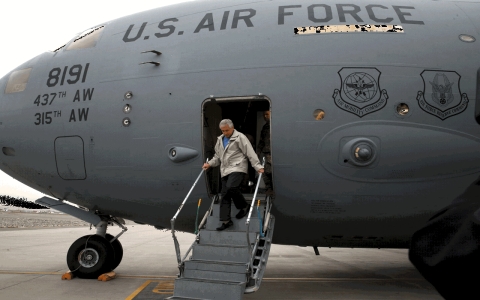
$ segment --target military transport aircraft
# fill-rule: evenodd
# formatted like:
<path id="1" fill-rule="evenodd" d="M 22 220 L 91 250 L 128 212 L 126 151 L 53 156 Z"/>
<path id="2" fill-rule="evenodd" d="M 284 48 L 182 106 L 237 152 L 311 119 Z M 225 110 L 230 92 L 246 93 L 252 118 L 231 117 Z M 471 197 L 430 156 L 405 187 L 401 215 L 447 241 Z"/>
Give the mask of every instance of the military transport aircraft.
<path id="1" fill-rule="evenodd" d="M 361 1 L 259 0 L 255 1 L 195 1 L 152 10 L 99 24 L 84 31 L 54 51 L 44 53 L 19 66 L 0 80 L 0 168 L 12 177 L 49 196 L 37 202 L 68 212 L 96 226 L 98 234 L 78 239 L 69 250 L 69 267 L 81 276 L 88 277 L 94 267 L 96 274 L 120 264 L 121 254 L 111 259 L 122 246 L 116 238 L 111 252 L 106 238 L 107 223 L 122 226 L 122 218 L 161 228 L 170 228 L 172 218 L 200 173 L 203 162 L 212 157 L 220 119 L 232 118 L 236 129 L 252 137 L 256 146 L 263 123 L 262 112 L 271 108 L 271 149 L 275 195 L 269 212 L 275 217 L 275 243 L 319 247 L 385 247 L 408 248 L 412 235 L 438 210 L 448 205 L 480 177 L 480 74 L 480 1 Z M 219 171 L 211 170 L 206 173 L 191 192 L 175 224 L 177 230 L 192 232 L 199 197 L 208 203 L 219 193 Z M 80 253 L 91 241 L 97 259 L 86 262 Z M 82 209 L 61 202 L 75 203 Z M 210 207 L 203 205 L 201 215 Z"/>

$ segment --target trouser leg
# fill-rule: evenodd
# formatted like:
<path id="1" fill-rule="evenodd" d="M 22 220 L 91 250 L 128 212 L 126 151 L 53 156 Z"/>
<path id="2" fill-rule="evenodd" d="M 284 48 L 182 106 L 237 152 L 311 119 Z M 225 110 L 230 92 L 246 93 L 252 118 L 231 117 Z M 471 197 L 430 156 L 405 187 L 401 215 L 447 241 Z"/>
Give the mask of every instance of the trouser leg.
<path id="1" fill-rule="evenodd" d="M 237 209 L 242 209 L 246 207 L 247 207 L 247 203 L 242 193 L 241 192 L 240 186 L 245 175 L 245 173 L 239 172 L 234 172 L 229 175 L 229 178 L 227 182 L 228 193 L 231 197 Z"/>
<path id="2" fill-rule="evenodd" d="M 231 198 L 228 193 L 227 183 L 229 175 L 228 175 L 221 178 L 222 186 L 221 194 L 220 211 L 220 221 L 227 221 L 231 219 L 231 212 L 230 214 L 231 208 Z"/>
<path id="3" fill-rule="evenodd" d="M 245 174 L 241 172 L 235 172 L 223 177 L 222 178 L 222 198 L 220 206 L 220 221 L 227 221 L 231 219 L 231 200 L 233 200 L 235 205 L 237 209 L 242 209 L 247 207 L 247 203 L 240 190 L 240 186 L 242 181 Z"/>
<path id="4" fill-rule="evenodd" d="M 266 159 L 264 167 L 264 176 L 262 176 L 263 180 L 264 180 L 265 186 L 267 190 L 273 190 L 272 173 L 271 155 L 270 154 L 266 154 L 268 155 L 265 155 Z"/>

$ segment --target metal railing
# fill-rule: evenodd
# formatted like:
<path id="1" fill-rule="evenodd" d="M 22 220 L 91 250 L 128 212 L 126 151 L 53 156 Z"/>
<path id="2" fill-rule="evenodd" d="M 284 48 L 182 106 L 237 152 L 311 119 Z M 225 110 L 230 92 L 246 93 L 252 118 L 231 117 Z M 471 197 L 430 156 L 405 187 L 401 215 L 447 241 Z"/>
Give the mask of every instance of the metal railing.
<path id="1" fill-rule="evenodd" d="M 180 271 L 179 277 L 181 277 L 183 273 L 184 269 L 184 263 L 186 260 L 189 254 L 192 250 L 195 244 L 198 243 L 200 236 L 200 230 L 205 224 L 209 215 L 211 212 L 213 208 L 213 206 L 218 195 L 215 195 L 209 208 L 205 214 L 201 222 L 198 227 L 199 231 L 196 235 L 194 242 L 191 245 L 188 249 L 183 257 L 178 264 L 178 267 Z M 180 255 L 180 249 L 177 254 Z M 177 261 L 179 257 L 180 256 L 177 256 Z"/>
<path id="2" fill-rule="evenodd" d="M 265 215 L 263 227 L 263 233 L 265 233 L 267 231 L 269 224 L 271 216 L 270 212 L 271 210 L 272 205 L 271 196 L 267 196 L 266 198 Z"/>
<path id="3" fill-rule="evenodd" d="M 182 262 L 179 243 L 175 234 L 175 222 L 179 214 L 183 208 L 185 204 L 193 190 L 202 175 L 206 170 L 202 169 L 201 173 L 198 176 L 196 180 L 185 198 L 181 204 L 173 218 L 171 220 L 172 237 L 173 237 L 176 253 L 177 258 L 177 262 L 181 273 L 182 273 Z M 206 216 L 202 221 L 203 224 L 206 219 Z M 192 250 L 190 249 L 194 246 L 193 245 L 191 246 L 188 252 Z M 212 204 L 211 208 L 214 205 Z M 208 160 L 207 158 L 207 162 L 208 164 Z M 201 226 L 198 227 L 201 228 Z"/>
<path id="4" fill-rule="evenodd" d="M 256 199 L 262 175 L 260 173 L 257 183 L 256 188 L 252 200 L 248 216 L 246 223 L 246 229 L 247 241 L 249 249 L 250 255 L 249 262 L 247 267 L 247 271 L 250 275 L 247 277 L 254 282 L 254 286 L 247 286 L 245 293 L 250 293 L 254 292 L 259 289 L 260 284 L 259 281 L 259 274 L 261 268 L 264 268 L 265 260 L 265 256 L 269 256 L 265 252 L 266 244 L 271 242 L 271 235 L 272 233 L 270 229 L 271 216 L 270 212 L 272 207 L 272 200 L 270 196 L 267 196 L 266 199 L 264 215 L 264 222 L 263 227 L 259 228 L 259 232 L 256 236 L 256 239 L 253 248 L 250 241 L 249 229 L 251 217 L 257 199 Z M 256 254 L 261 240 L 263 240 L 265 244 L 262 247 L 262 252 L 260 260 L 258 262 L 258 266 L 254 266 L 254 262 L 256 258 Z M 265 162 L 265 158 L 263 158 L 263 165 Z M 258 202 L 258 207 L 260 204 Z"/>
<path id="5" fill-rule="evenodd" d="M 259 187 L 261 181 L 262 173 L 260 173 L 257 182 L 254 194 L 252 199 L 250 208 L 247 220 L 245 224 L 246 224 L 246 231 L 247 243 L 249 248 L 249 252 L 252 253 L 252 247 L 250 241 L 249 229 L 252 212 L 254 207 Z M 254 255 L 251 255 L 249 263 L 249 268 L 252 266 L 253 260 Z M 262 161 L 262 166 L 266 165 L 265 164 L 265 156 Z M 258 236 L 257 238 L 257 242 L 254 247 L 255 247 L 258 242 Z"/>
<path id="6" fill-rule="evenodd" d="M 245 293 L 247 294 L 255 292 L 260 288 L 261 283 L 264 273 L 270 250 L 273 233 L 273 228 L 275 221 L 274 216 L 270 217 L 265 230 L 265 236 L 261 238 L 259 233 L 256 236 L 256 242 L 253 248 L 252 254 L 252 263 L 248 266 L 247 271 L 249 273 Z M 257 253 L 259 249 L 261 253 Z M 269 200 L 267 196 L 267 203 Z M 263 245 L 261 243 L 263 240 Z"/>

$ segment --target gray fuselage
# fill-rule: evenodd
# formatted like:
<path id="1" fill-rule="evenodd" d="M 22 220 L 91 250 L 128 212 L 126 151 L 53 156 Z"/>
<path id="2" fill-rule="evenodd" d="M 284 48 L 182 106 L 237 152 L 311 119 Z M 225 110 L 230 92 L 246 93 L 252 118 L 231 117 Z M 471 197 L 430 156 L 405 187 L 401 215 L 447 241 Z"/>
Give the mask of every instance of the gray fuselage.
<path id="1" fill-rule="evenodd" d="M 353 4 L 340 1 L 281 1 L 196 1 L 144 12 L 104 23 L 93 46 L 80 49 L 67 49 L 75 40 L 56 52 L 47 52 L 25 63 L 1 79 L 0 118 L 0 168 L 16 179 L 54 198 L 69 201 L 94 211 L 161 227 L 166 227 L 197 176 L 206 157 L 203 141 L 203 104 L 210 99 L 267 96 L 271 106 L 271 141 L 275 200 L 272 212 L 276 219 L 274 242 L 299 245 L 379 247 L 407 247 L 410 236 L 436 211 L 449 204 L 480 176 L 480 126 L 475 119 L 480 83 L 477 73 L 480 67 L 480 2 L 415 1 L 357 1 Z M 203 179 L 193 192 L 178 221 L 178 230 L 192 231 L 198 198 L 211 199 Z M 400 25 L 402 32 L 329 32 L 329 26 L 360 25 Z M 31 68 L 27 84 L 6 88 L 13 72 Z M 198 154 L 185 161 L 173 161 L 169 155 L 174 146 L 189 149 Z M 311 34 L 300 34 L 299 28 L 316 26 Z M 324 110 L 324 118 L 316 121 L 315 110 Z M 400 113 L 397 108 L 406 106 L 409 113 Z"/>

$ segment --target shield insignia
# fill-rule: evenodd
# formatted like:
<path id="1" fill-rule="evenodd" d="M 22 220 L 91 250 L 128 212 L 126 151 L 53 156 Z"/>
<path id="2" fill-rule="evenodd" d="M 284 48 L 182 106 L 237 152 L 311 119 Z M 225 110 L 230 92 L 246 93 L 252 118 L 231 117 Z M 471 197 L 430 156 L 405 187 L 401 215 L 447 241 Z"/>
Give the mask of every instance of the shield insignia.
<path id="1" fill-rule="evenodd" d="M 461 113 L 466 110 L 468 103 L 468 98 L 467 94 L 462 94 L 460 90 L 460 81 L 461 77 L 456 71 L 428 70 L 424 70 L 421 74 L 424 84 L 424 90 L 417 93 L 417 100 L 421 109 L 430 114 L 444 120 L 448 118 Z"/>
<path id="2" fill-rule="evenodd" d="M 342 68 L 338 73 L 341 80 L 341 88 L 334 90 L 333 97 L 336 105 L 341 109 L 361 117 L 379 110 L 386 106 L 388 95 L 386 90 L 381 90 L 379 83 L 381 72 L 375 68 Z"/>

